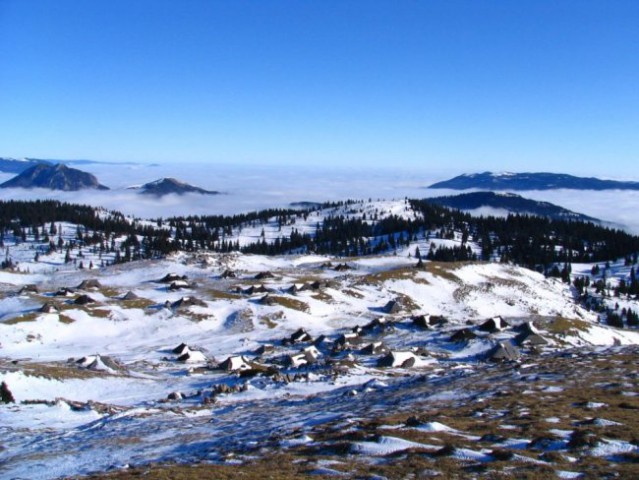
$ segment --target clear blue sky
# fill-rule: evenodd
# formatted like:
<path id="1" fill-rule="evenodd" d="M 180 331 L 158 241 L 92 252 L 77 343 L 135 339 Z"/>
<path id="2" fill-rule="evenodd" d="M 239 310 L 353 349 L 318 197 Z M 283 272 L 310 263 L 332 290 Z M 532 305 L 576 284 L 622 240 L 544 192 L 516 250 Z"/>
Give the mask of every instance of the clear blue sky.
<path id="1" fill-rule="evenodd" d="M 462 171 L 495 170 L 542 170 L 633 175 L 639 158 L 639 1 L 494 0 L 389 1 L 93 0 L 0 0 L 0 156 L 155 162 L 184 161 L 219 163 L 444 166 Z"/>

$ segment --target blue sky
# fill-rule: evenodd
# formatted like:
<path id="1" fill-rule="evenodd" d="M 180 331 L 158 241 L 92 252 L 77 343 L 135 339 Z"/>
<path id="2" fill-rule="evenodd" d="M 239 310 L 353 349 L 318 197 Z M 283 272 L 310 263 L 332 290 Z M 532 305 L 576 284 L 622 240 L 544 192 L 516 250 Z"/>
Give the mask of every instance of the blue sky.
<path id="1" fill-rule="evenodd" d="M 0 156 L 122 161 L 387 166 L 455 169 L 461 171 L 506 170 L 543 170 L 633 177 L 639 150 L 639 2 L 633 1 L 454 1 L 300 1 L 0 0 Z"/>

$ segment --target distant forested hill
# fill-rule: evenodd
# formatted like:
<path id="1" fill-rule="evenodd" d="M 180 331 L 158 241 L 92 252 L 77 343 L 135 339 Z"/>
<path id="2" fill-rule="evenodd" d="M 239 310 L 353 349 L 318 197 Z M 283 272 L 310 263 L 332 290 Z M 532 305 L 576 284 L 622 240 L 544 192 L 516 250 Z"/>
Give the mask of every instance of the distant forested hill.
<path id="1" fill-rule="evenodd" d="M 508 193 L 482 192 L 475 192 L 458 195 L 430 198 L 429 202 L 456 209 L 468 211 L 486 207 L 505 210 L 511 213 L 536 215 L 552 219 L 563 220 L 574 220 L 599 222 L 599 220 L 593 218 L 561 207 L 548 202 L 543 202 L 525 198 L 519 195 Z"/>
<path id="2" fill-rule="evenodd" d="M 578 177 L 566 174 L 548 173 L 502 173 L 484 172 L 472 174 L 464 174 L 445 181 L 434 183 L 427 188 L 436 189 L 446 189 L 463 190 L 470 189 L 493 190 L 539 190 L 562 189 L 591 190 L 609 190 L 614 189 L 639 190 L 639 182 L 606 180 L 595 178 Z"/>

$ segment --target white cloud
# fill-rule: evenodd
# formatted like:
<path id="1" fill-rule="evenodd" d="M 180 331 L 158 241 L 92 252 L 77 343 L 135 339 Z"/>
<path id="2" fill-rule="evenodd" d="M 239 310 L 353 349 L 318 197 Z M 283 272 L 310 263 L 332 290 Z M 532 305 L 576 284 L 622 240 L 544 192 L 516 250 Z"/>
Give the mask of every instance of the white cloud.
<path id="1" fill-rule="evenodd" d="M 232 214 L 274 207 L 286 207 L 292 202 L 306 201 L 319 202 L 350 199 L 372 199 L 422 198 L 463 193 L 451 190 L 429 190 L 424 187 L 442 178 L 436 178 L 428 171 L 402 168 L 386 169 L 298 167 L 278 167 L 187 164 L 162 166 L 90 164 L 77 167 L 95 174 L 102 183 L 113 189 L 109 191 L 54 192 L 46 190 L 0 190 L 0 199 L 21 199 L 50 198 L 62 201 L 100 206 L 143 218 L 153 218 L 180 215 Z M 625 227 L 631 232 L 639 234 L 639 191 L 591 191 L 557 190 L 543 191 L 514 192 L 525 197 L 549 202 Z M 216 196 L 192 194 L 182 196 L 148 197 L 126 189 L 130 186 L 142 184 L 163 177 L 174 177 L 203 188 L 224 193 Z"/>
<path id="2" fill-rule="evenodd" d="M 24 190 L 20 189 L 0 190 L 0 199 L 38 199 L 49 198 L 62 201 L 100 206 L 143 218 L 151 218 L 190 214 L 232 214 L 272 207 L 286 207 L 292 202 L 306 201 L 319 202 L 348 199 L 422 197 L 426 191 L 422 188 L 433 180 L 407 171 L 354 169 L 331 170 L 317 168 L 247 167 L 192 165 L 182 165 L 155 167 L 143 166 L 120 166 L 92 164 L 79 167 L 95 174 L 101 183 L 111 187 L 110 191 L 87 190 L 78 192 L 63 192 L 44 190 Z M 160 198 L 141 195 L 125 188 L 134 185 L 139 185 L 165 176 L 174 177 L 205 189 L 219 191 L 221 195 L 206 195 L 192 194 L 181 196 L 171 195 Z"/>

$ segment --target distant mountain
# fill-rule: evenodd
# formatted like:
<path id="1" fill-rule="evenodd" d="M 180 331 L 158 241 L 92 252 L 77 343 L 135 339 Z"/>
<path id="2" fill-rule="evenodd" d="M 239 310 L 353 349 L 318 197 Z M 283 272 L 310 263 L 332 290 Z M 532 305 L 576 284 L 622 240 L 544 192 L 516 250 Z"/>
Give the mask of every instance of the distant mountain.
<path id="1" fill-rule="evenodd" d="M 69 165 L 119 165 L 132 166 L 143 165 L 136 162 L 120 162 L 102 161 L 79 159 L 75 160 L 52 160 L 52 162 L 57 163 L 63 163 Z"/>
<path id="2" fill-rule="evenodd" d="M 99 161 L 87 159 L 76 159 L 72 160 L 56 159 L 16 158 L 0 157 L 0 172 L 11 173 L 20 173 L 29 168 L 35 165 L 41 164 L 48 165 L 64 164 L 68 166 L 95 165 L 112 165 L 135 166 L 146 166 L 151 167 L 160 166 L 157 164 L 144 164 L 136 162 L 123 162 Z"/>
<path id="3" fill-rule="evenodd" d="M 464 174 L 451 179 L 433 184 L 428 187 L 434 189 L 450 189 L 461 190 L 472 189 L 495 190 L 540 190 L 563 189 L 588 190 L 610 190 L 614 189 L 631 190 L 639 190 L 639 182 L 606 180 L 590 177 L 578 177 L 566 174 L 547 173 L 543 172 L 537 173 L 502 173 L 485 172 L 472 174 Z"/>
<path id="4" fill-rule="evenodd" d="M 428 202 L 456 209 L 465 211 L 488 207 L 489 208 L 506 210 L 511 213 L 518 214 L 524 214 L 540 216 L 556 220 L 575 220 L 600 223 L 597 219 L 578 213 L 550 203 L 528 199 L 516 194 L 488 192 L 475 192 L 471 193 L 463 194 L 452 196 L 444 196 L 427 199 Z"/>
<path id="5" fill-rule="evenodd" d="M 50 165 L 44 164 L 38 164 L 29 168 L 8 181 L 0 185 L 0 188 L 41 188 L 66 191 L 76 191 L 86 189 L 91 189 L 108 190 L 108 187 L 101 185 L 95 176 L 89 173 L 69 167 L 63 164 Z"/>
<path id="6" fill-rule="evenodd" d="M 0 172 L 11 173 L 17 174 L 22 172 L 35 165 L 43 164 L 46 165 L 51 165 L 51 163 L 45 160 L 24 158 L 25 159 L 5 158 L 0 158 Z"/>
<path id="7" fill-rule="evenodd" d="M 174 194 L 181 195 L 189 193 L 194 193 L 210 195 L 214 195 L 219 194 L 219 192 L 206 190 L 180 181 L 174 178 L 163 178 L 152 182 L 148 183 L 138 187 L 131 187 L 132 189 L 139 190 L 140 194 L 154 195 L 159 197 L 170 194 Z"/>

